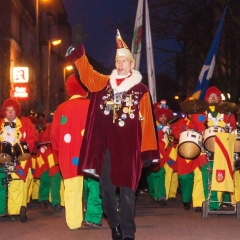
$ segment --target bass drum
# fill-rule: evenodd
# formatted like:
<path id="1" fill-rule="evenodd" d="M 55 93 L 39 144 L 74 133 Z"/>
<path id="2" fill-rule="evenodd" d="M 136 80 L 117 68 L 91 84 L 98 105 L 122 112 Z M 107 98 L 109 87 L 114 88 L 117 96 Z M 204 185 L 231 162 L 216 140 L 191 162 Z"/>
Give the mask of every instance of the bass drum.
<path id="1" fill-rule="evenodd" d="M 187 130 L 180 133 L 178 151 L 179 155 L 184 158 L 189 159 L 189 160 L 194 159 L 199 155 L 201 151 L 202 141 L 202 134 L 194 130 Z"/>
<path id="2" fill-rule="evenodd" d="M 15 152 L 17 159 L 20 161 L 28 160 L 31 156 L 28 146 L 29 145 L 25 142 L 19 142 L 15 144 L 14 144 L 13 148 Z"/>
<path id="3" fill-rule="evenodd" d="M 12 151 L 12 146 L 9 142 L 3 141 L 1 141 L 0 144 L 0 163 L 4 163 L 9 162 L 11 161 Z"/>
<path id="4" fill-rule="evenodd" d="M 203 134 L 203 138 L 204 148 L 208 151 L 214 153 L 215 151 L 215 140 L 216 132 L 222 133 L 226 133 L 225 132 L 224 128 L 220 127 L 216 126 L 218 127 L 211 126 L 213 127 L 210 127 L 205 130 L 204 130 Z"/>

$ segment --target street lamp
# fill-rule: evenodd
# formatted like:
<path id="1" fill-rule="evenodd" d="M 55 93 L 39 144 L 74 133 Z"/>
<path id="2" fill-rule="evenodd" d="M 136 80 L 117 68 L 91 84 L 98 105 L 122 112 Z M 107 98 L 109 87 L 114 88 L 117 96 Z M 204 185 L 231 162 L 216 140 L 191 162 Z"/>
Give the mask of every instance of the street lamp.
<path id="1" fill-rule="evenodd" d="M 35 76 L 36 82 L 36 86 L 38 90 L 39 88 L 39 84 L 40 86 L 39 81 L 39 0 L 36 0 L 36 42 L 35 40 L 36 44 L 36 78 Z M 37 91 L 36 94 L 37 104 L 39 104 L 40 97 L 39 96 L 39 91 Z"/>
<path id="2" fill-rule="evenodd" d="M 58 45 L 62 42 L 61 41 L 60 39 L 56 40 L 49 40 L 48 43 L 48 62 L 47 71 L 48 69 L 47 76 L 47 97 L 45 107 L 45 113 L 48 114 L 51 110 L 51 100 L 50 96 L 51 92 L 51 45 Z"/>
<path id="3" fill-rule="evenodd" d="M 65 66 L 63 69 L 63 80 L 64 94 L 64 100 L 66 100 L 66 93 L 65 84 L 67 79 L 67 75 L 66 72 L 68 71 L 72 71 L 73 70 L 73 66 L 71 65 L 67 65 L 69 66 Z"/>

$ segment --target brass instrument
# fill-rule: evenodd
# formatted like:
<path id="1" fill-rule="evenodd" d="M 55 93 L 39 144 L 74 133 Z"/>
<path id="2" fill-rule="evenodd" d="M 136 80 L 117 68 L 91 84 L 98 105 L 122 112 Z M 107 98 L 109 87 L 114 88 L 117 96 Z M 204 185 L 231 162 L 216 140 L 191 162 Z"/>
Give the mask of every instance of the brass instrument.
<path id="1" fill-rule="evenodd" d="M 176 122 L 178 119 L 179 121 L 179 117 L 177 116 L 175 117 L 174 117 L 168 121 L 165 125 L 169 126 L 170 127 L 172 126 L 169 124 L 172 124 Z M 167 136 L 169 141 L 173 142 L 175 138 L 174 137 L 172 134 L 167 132 Z"/>
<path id="2" fill-rule="evenodd" d="M 168 140 L 172 142 L 174 139 L 174 137 L 171 133 L 171 131 L 166 131 L 166 133 Z M 168 122 L 164 125 L 167 126 L 170 128 L 171 128 L 171 126 Z"/>
<path id="3" fill-rule="evenodd" d="M 168 134 L 170 135 L 167 135 L 169 141 L 173 142 L 174 140 L 174 136 L 172 134 Z"/>

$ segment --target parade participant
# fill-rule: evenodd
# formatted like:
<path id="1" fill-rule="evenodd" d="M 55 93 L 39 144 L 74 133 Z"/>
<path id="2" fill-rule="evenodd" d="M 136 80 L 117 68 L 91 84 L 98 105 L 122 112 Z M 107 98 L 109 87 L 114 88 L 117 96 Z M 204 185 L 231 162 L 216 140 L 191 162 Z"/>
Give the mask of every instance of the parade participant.
<path id="1" fill-rule="evenodd" d="M 205 100 L 209 105 L 209 109 L 205 113 L 201 114 L 192 114 L 191 117 L 189 127 L 196 130 L 201 133 L 208 130 L 209 128 L 214 127 L 220 131 L 231 132 L 231 129 L 235 129 L 236 125 L 235 118 L 233 114 L 230 116 L 226 114 L 220 113 L 215 110 L 217 104 L 222 103 L 221 93 L 219 89 L 214 86 L 208 88 L 205 95 Z M 205 199 L 207 199 L 209 190 L 208 187 L 208 177 L 212 178 L 212 174 L 209 175 L 206 162 L 205 164 L 202 164 L 201 171 L 202 171 L 203 183 L 204 193 Z M 219 200 L 217 191 L 211 191 L 211 194 L 209 210 L 219 210 Z M 208 151 L 208 162 L 211 169 L 213 169 L 214 159 L 214 152 Z"/>
<path id="2" fill-rule="evenodd" d="M 82 143 L 89 103 L 89 99 L 86 99 L 87 95 L 87 91 L 80 85 L 75 75 L 71 75 L 67 80 L 66 85 L 66 91 L 70 98 L 70 99 L 60 104 L 54 114 L 50 135 L 50 139 L 55 159 L 55 161 L 59 163 L 60 170 L 62 174 L 65 189 L 64 194 L 65 208 L 66 222 L 70 230 L 75 230 L 80 229 L 83 219 L 82 192 L 83 194 L 83 176 L 78 175 L 77 170 L 79 159 L 79 154 Z"/>
<path id="3" fill-rule="evenodd" d="M 44 116 L 46 115 L 42 113 L 38 113 L 37 112 L 36 117 L 38 120 L 37 129 L 39 133 L 43 132 L 45 129 L 44 121 L 46 116 Z"/>
<path id="4" fill-rule="evenodd" d="M 198 157 L 191 159 L 187 159 L 183 157 L 178 153 L 177 157 L 178 171 L 178 178 L 180 185 L 181 193 L 182 195 L 183 207 L 185 210 L 189 210 L 191 206 L 191 201 L 193 202 L 193 206 L 196 212 L 201 212 L 202 208 L 202 203 L 204 200 L 203 187 L 201 169 L 200 171 Z M 180 134 L 184 131 L 189 130 L 189 126 L 191 114 L 184 113 L 186 116 L 180 119 L 172 125 L 172 134 L 175 139 L 178 143 Z M 184 102 L 193 100 L 193 98 L 188 98 Z M 188 146 L 191 147 L 191 145 Z M 200 154 L 200 148 L 199 151 Z"/>
<path id="5" fill-rule="evenodd" d="M 159 167 L 155 164 L 150 167 L 150 172 L 147 177 L 150 195 L 153 200 L 159 201 L 160 205 L 166 205 L 166 200 L 168 199 L 169 193 L 172 177 L 173 172 L 176 171 L 175 166 L 176 168 L 175 157 L 175 149 L 172 141 L 169 141 L 169 137 L 171 137 L 171 126 L 167 122 L 173 118 L 173 113 L 171 109 L 169 109 L 166 103 L 166 100 L 161 100 L 160 103 L 155 103 L 154 106 L 155 107 L 154 111 L 157 123 L 158 141 L 160 160 Z M 176 185 L 175 194 L 175 198 L 177 191 L 177 185 Z"/>
<path id="6" fill-rule="evenodd" d="M 18 145 L 24 142 L 28 144 L 30 154 L 33 151 L 36 140 L 37 140 L 36 131 L 31 121 L 26 117 L 20 117 L 21 113 L 21 107 L 19 102 L 13 98 L 9 98 L 3 102 L 2 107 L 2 113 L 4 116 L 4 118 L 0 119 L 0 124 L 1 128 L 0 135 L 0 142 L 5 141 L 11 144 L 15 150 Z M 21 159 L 20 164 L 16 166 L 17 172 L 10 173 L 13 180 L 10 183 L 8 187 L 8 202 L 6 206 L 6 188 L 0 183 L 0 214 L 19 215 L 22 209 L 26 209 L 28 197 L 28 191 L 30 183 L 28 178 L 28 174 L 31 166 L 30 159 Z M 29 154 L 25 155 L 29 157 Z M 5 207 L 8 206 L 8 209 Z"/>
<path id="7" fill-rule="evenodd" d="M 27 117 L 30 119 L 34 126 L 36 130 L 37 136 L 37 142 L 35 144 L 34 149 L 31 156 L 31 164 L 32 182 L 32 186 L 30 186 L 29 194 L 29 198 L 28 203 L 31 200 L 38 200 L 39 184 L 39 179 L 34 178 L 34 173 L 36 165 L 37 158 L 36 156 L 37 144 L 39 141 L 39 134 L 37 129 L 38 121 L 37 117 L 32 115 Z"/>
<path id="8" fill-rule="evenodd" d="M 50 134 L 52 123 L 53 117 L 52 113 L 46 116 L 45 122 L 46 122 L 44 131 L 42 134 L 39 144 L 42 144 L 39 149 L 40 156 L 37 159 L 37 166 L 35 172 L 35 176 L 39 178 L 40 181 L 39 186 L 39 190 L 38 199 L 42 208 L 48 208 L 50 193 L 51 195 L 51 204 L 52 208 L 56 211 L 60 211 L 62 209 L 61 204 L 60 190 L 61 184 L 61 180 L 62 180 L 58 164 L 55 160 L 53 154 L 52 148 L 50 142 Z M 38 171 L 39 176 L 36 176 Z"/>
<path id="9" fill-rule="evenodd" d="M 68 60 L 75 63 L 83 83 L 91 92 L 91 97 L 86 128 L 80 155 L 81 160 L 78 167 L 79 173 L 85 172 L 100 177 L 100 187 L 104 212 L 107 216 L 112 233 L 112 239 L 134 239 L 136 227 L 134 222 L 135 206 L 135 193 L 139 181 L 144 160 L 151 160 L 159 157 L 151 105 L 151 99 L 149 91 L 145 85 L 141 83 L 142 76 L 138 71 L 134 70 L 134 60 L 127 46 L 121 37 L 118 30 L 116 39 L 117 45 L 117 51 L 115 61 L 115 69 L 110 76 L 104 75 L 94 71 L 87 59 L 83 45 L 79 40 L 82 40 L 79 25 L 73 29 L 73 34 L 74 46 L 68 49 Z M 120 190 L 121 216 L 117 213 L 115 190 L 118 186 Z"/>

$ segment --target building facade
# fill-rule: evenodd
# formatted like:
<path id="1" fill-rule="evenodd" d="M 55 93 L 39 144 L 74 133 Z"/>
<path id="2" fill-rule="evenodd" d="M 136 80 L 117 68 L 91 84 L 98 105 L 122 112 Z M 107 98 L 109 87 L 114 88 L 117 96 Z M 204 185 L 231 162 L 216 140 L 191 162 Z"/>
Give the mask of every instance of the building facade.
<path id="1" fill-rule="evenodd" d="M 31 111 L 48 113 L 55 110 L 58 105 L 66 99 L 64 92 L 64 85 L 69 73 L 65 71 L 68 64 L 64 56 L 67 48 L 70 44 L 71 28 L 67 20 L 67 14 L 63 4 L 60 0 L 1 0 L 0 9 L 0 20 L 2 24 L 0 26 L 0 54 L 1 58 L 0 71 L 0 103 L 10 97 L 14 97 L 18 99 L 22 106 L 22 114 L 27 115 Z M 52 46 L 52 41 L 57 39 L 61 40 L 60 44 L 56 46 Z"/>

